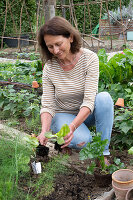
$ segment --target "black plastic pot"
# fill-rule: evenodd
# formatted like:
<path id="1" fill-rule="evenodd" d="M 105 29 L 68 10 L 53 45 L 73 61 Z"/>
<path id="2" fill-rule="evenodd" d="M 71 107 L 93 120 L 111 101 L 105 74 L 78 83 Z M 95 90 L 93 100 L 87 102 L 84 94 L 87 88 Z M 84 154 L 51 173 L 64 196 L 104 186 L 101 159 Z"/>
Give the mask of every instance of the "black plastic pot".
<path id="1" fill-rule="evenodd" d="M 112 180 L 112 174 L 103 174 L 99 172 L 95 171 L 94 174 L 95 179 L 96 183 L 99 187 L 107 187 L 111 184 Z"/>
<path id="2" fill-rule="evenodd" d="M 36 153 L 38 156 L 42 156 L 43 157 L 48 155 L 49 153 L 49 148 L 40 144 L 39 145 L 36 149 Z"/>
<path id="3" fill-rule="evenodd" d="M 17 47 L 18 45 L 18 39 L 4 38 L 3 41 L 8 47 Z M 28 46 L 29 45 L 29 41 L 23 40 L 21 40 L 21 39 L 25 39 L 29 40 L 29 36 L 27 35 L 22 35 L 20 40 L 20 44 L 21 47 Z M 14 37 L 12 38 L 17 38 L 15 37 Z"/>

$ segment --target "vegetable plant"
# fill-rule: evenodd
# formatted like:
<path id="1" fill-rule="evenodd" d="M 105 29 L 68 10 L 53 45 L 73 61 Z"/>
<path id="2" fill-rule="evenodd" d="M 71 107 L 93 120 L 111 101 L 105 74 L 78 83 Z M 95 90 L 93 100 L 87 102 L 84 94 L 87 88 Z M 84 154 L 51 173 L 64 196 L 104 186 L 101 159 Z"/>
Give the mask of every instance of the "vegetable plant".
<path id="1" fill-rule="evenodd" d="M 1 88 L 0 93 L 0 108 L 3 109 L 3 112 L 7 112 L 8 114 L 8 116 L 20 117 L 33 115 L 33 111 L 35 116 L 38 112 L 39 114 L 39 99 L 35 93 L 30 93 L 26 90 L 21 90 L 17 92 L 14 90 L 12 85 L 7 86 L 9 87 Z M 36 103 L 33 103 L 34 102 Z"/>
<path id="2" fill-rule="evenodd" d="M 105 49 L 100 49 L 98 52 L 99 61 L 100 75 L 100 81 L 103 81 L 105 84 L 110 83 L 121 83 L 121 84 L 130 82 L 132 80 L 133 76 L 133 51 L 129 49 L 124 49 L 123 51 L 123 55 L 122 53 L 118 53 L 111 57 L 109 61 L 107 59 L 107 55 Z"/>
<path id="3" fill-rule="evenodd" d="M 115 110 L 115 112 L 114 127 L 116 132 L 114 136 L 113 135 L 112 140 L 113 144 L 117 145 L 118 146 L 124 148 L 122 149 L 130 148 L 133 144 L 133 111 L 128 109 L 120 108 L 122 109 Z"/>
<path id="4" fill-rule="evenodd" d="M 64 138 L 70 131 L 69 126 L 66 124 L 65 124 L 61 127 L 60 131 L 55 134 L 52 134 L 52 132 L 47 132 L 45 133 L 45 137 L 48 137 L 46 138 L 51 139 L 55 142 L 58 141 L 56 142 L 60 145 L 64 144 L 65 140 L 64 142 Z"/>
<path id="5" fill-rule="evenodd" d="M 128 151 L 129 154 L 133 155 L 133 145 Z"/>
<path id="6" fill-rule="evenodd" d="M 80 152 L 79 157 L 80 155 L 80 160 L 92 159 L 90 164 L 87 168 L 87 173 L 91 174 L 95 173 L 94 172 L 97 168 L 98 167 L 97 164 L 99 165 L 100 171 L 104 172 L 105 173 L 110 173 L 110 174 L 117 170 L 117 169 L 125 167 L 123 163 L 121 163 L 120 159 L 114 159 L 114 164 L 111 164 L 108 166 L 105 164 L 103 152 L 105 148 L 105 147 L 108 143 L 108 141 L 107 139 L 103 140 L 101 140 L 101 133 L 97 132 L 93 137 L 92 135 L 92 142 L 87 144 L 87 146 L 83 148 Z"/>
<path id="7" fill-rule="evenodd" d="M 27 135 L 23 137 L 23 141 L 25 141 L 28 147 L 31 148 L 36 148 L 39 144 L 38 139 L 33 135 Z"/>

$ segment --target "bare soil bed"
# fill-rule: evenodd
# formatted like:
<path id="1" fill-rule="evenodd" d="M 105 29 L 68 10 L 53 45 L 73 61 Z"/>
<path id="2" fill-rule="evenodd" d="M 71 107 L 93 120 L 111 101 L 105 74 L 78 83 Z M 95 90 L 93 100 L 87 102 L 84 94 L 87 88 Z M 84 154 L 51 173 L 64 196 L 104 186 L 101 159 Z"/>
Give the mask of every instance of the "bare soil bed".
<path id="1" fill-rule="evenodd" d="M 109 186 L 105 187 L 100 187 L 97 185 L 93 175 L 86 174 L 86 168 L 88 164 L 88 160 L 84 162 L 79 160 L 79 155 L 74 149 L 72 154 L 69 158 L 69 165 L 68 172 L 65 174 L 57 175 L 55 181 L 54 192 L 50 195 L 46 197 L 41 198 L 41 200 L 90 200 L 88 199 L 93 200 L 101 196 L 106 192 L 108 192 L 112 189 L 112 185 L 110 184 Z M 133 156 L 129 155 L 128 154 L 126 150 L 120 152 L 115 150 L 116 151 L 111 152 L 111 154 L 108 158 L 111 162 L 114 157 L 120 158 L 123 163 L 129 168 L 133 170 L 133 166 L 131 166 L 131 160 L 133 160 Z M 114 198 L 112 200 L 116 198 L 114 196 Z"/>

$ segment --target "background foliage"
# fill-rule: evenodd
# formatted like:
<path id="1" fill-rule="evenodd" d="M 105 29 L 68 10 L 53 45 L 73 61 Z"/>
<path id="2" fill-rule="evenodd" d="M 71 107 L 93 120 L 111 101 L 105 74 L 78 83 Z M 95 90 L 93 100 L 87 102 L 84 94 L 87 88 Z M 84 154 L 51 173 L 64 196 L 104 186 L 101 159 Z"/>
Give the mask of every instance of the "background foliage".
<path id="1" fill-rule="evenodd" d="M 29 21 L 34 31 L 35 29 L 36 31 L 36 21 L 37 1 L 35 0 L 26 0 L 25 3 L 23 10 L 22 19 L 22 31 L 20 32 L 24 33 L 31 32 Z M 80 6 L 76 5 L 78 6 L 74 6 L 74 8 L 78 25 L 80 32 L 83 32 L 84 8 L 85 10 L 85 33 L 88 34 L 90 33 L 90 20 L 89 18 L 87 4 L 85 7 L 84 5 Z M 19 31 L 20 25 L 20 15 L 21 9 L 23 2 L 22 0 L 14 0 L 12 5 L 12 2 L 8 0 L 11 6 L 11 10 L 17 29 L 17 31 Z M 100 9 L 100 4 L 94 4 L 90 3 L 90 13 L 91 17 L 92 29 L 99 23 Z M 9 36 L 15 34 L 13 23 L 10 11 L 8 6 L 7 18 L 7 22 L 5 32 L 5 36 Z M 4 1 L 0 1 L 0 35 L 1 37 L 4 28 L 5 16 L 6 0 L 2 0 Z M 108 5 L 108 9 L 110 10 L 114 10 L 118 8 L 121 1 L 117 0 L 112 2 L 109 1 Z M 130 0 L 122 0 L 122 6 L 128 6 Z M 66 16 L 67 20 L 70 20 L 70 10 L 66 8 Z M 84 0 L 73 0 L 73 4 L 83 3 L 86 1 Z M 102 11 L 103 17 L 106 12 L 106 5 L 107 4 L 103 3 L 103 9 Z M 56 11 L 56 15 L 62 15 L 61 9 L 57 9 Z M 57 5 L 61 5 L 61 1 L 57 0 Z M 29 19 L 28 18 L 26 14 L 26 8 L 27 8 Z M 66 5 L 69 5 L 69 0 L 66 0 Z M 92 0 L 87 0 L 89 1 L 87 2 L 92 2 Z M 44 18 L 42 22 L 43 24 L 45 19 Z M 42 0 L 41 0 L 41 4 L 42 4 Z"/>
<path id="2" fill-rule="evenodd" d="M 75 11 L 78 25 L 78 28 L 80 32 L 83 32 L 84 10 L 85 8 L 85 22 L 86 20 L 85 29 L 85 33 L 88 34 L 90 33 L 90 21 L 88 13 L 88 9 L 87 6 L 81 5 L 83 6 L 77 6 L 79 5 L 75 6 L 74 7 Z M 100 9 L 100 4 L 93 4 L 91 3 L 89 7 L 90 7 L 90 13 L 91 17 L 92 29 L 96 28 L 94 27 L 99 23 Z M 112 2 L 110 1 L 108 1 L 108 8 L 109 10 L 113 10 L 117 9 L 120 5 L 120 1 L 118 0 Z M 122 0 L 122 6 L 128 6 L 130 0 Z M 105 1 L 103 4 L 102 15 L 103 17 L 105 12 L 106 14 L 106 6 Z M 84 0 L 73 0 L 73 2 L 74 4 L 83 3 L 86 1 Z M 66 17 L 68 21 L 70 18 L 70 13 L 69 9 L 66 9 Z M 62 15 L 61 13 L 62 12 L 58 10 L 57 14 Z M 66 0 L 66 4 L 69 5 L 69 0 Z M 94 0 L 88 0 L 88 2 L 92 2 Z M 60 4 L 60 1 L 57 1 L 57 4 Z"/>
<path id="3" fill-rule="evenodd" d="M 35 16 L 36 12 L 36 0 L 26 0 L 23 8 L 22 19 L 22 31 L 20 32 L 24 33 L 27 32 L 31 32 L 31 31 L 30 27 L 29 22 L 30 21 L 32 27 L 34 27 L 36 20 Z M 20 17 L 21 9 L 23 2 L 22 0 L 18 0 L 10 1 L 8 0 L 9 3 L 11 7 L 12 16 L 13 15 L 17 30 L 19 33 L 20 25 Z M 5 36 L 9 36 L 15 34 L 13 23 L 13 22 L 10 11 L 9 7 L 8 5 L 7 17 L 6 27 L 5 32 Z M 4 28 L 5 18 L 6 0 L 2 0 L 1 2 L 0 0 L 0 36 L 2 35 Z M 26 14 L 26 7 L 28 12 L 29 18 L 29 20 Z"/>

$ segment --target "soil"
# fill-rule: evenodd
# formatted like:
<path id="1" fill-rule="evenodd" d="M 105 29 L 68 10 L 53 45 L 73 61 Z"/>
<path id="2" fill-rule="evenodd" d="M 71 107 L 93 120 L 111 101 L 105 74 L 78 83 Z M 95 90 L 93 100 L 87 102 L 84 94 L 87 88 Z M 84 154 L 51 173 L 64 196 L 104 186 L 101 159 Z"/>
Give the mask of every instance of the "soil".
<path id="1" fill-rule="evenodd" d="M 96 183 L 96 180 L 93 175 L 86 174 L 86 168 L 89 162 L 90 161 L 80 161 L 79 158 L 78 152 L 74 150 L 72 150 L 72 154 L 69 158 L 69 169 L 67 173 L 62 175 L 62 174 L 57 175 L 55 181 L 54 192 L 50 195 L 46 197 L 41 198 L 41 200 L 86 200 L 90 199 L 93 200 L 100 196 L 105 192 L 109 192 L 112 188 L 111 181 L 110 181 L 109 185 L 105 184 L 100 186 L 99 183 Z M 114 150 L 108 158 L 111 162 L 114 157 L 120 158 L 123 163 L 129 168 L 133 170 L 133 166 L 131 164 L 131 160 L 133 160 L 133 156 L 129 155 L 128 154 L 126 150 L 121 152 L 117 150 L 118 151 Z M 46 149 L 46 155 L 47 153 L 47 147 Z"/>

